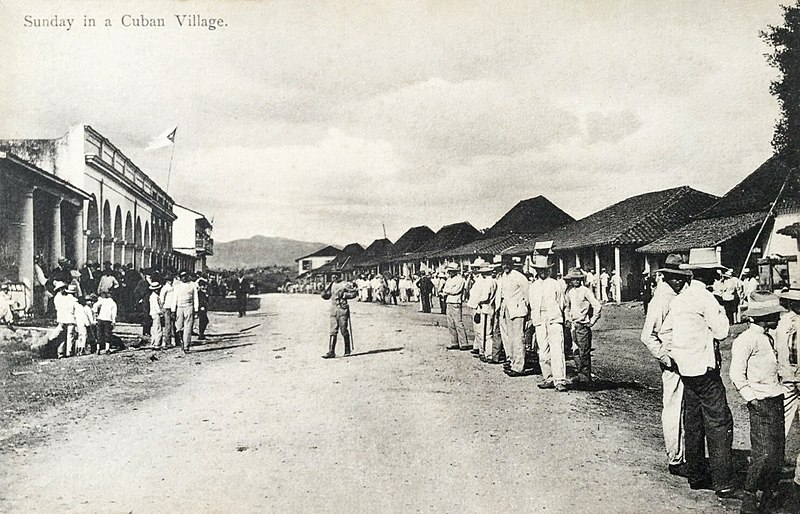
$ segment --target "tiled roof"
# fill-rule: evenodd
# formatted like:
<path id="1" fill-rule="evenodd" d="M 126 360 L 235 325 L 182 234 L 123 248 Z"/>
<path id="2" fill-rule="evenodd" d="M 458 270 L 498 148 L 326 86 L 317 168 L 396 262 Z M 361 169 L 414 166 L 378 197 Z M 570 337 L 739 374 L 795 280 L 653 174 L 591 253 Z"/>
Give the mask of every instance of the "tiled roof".
<path id="1" fill-rule="evenodd" d="M 353 255 L 353 256 L 362 254 L 366 250 L 360 244 L 356 243 L 352 243 L 347 245 L 342 249 L 341 253 L 347 255 Z"/>
<path id="2" fill-rule="evenodd" d="M 714 247 L 761 224 L 767 216 L 767 212 L 754 212 L 720 217 L 709 219 L 701 219 L 695 220 L 638 249 L 638 252 L 653 254 L 659 254 L 688 251 L 693 248 Z"/>
<path id="3" fill-rule="evenodd" d="M 746 213 L 763 212 L 768 211 L 778 195 L 785 182 L 786 184 L 777 207 L 778 211 L 787 206 L 797 205 L 800 200 L 800 170 L 790 165 L 781 157 L 773 156 L 766 161 L 698 217 L 707 219 Z"/>
<path id="4" fill-rule="evenodd" d="M 399 254 L 403 254 L 415 251 L 436 235 L 428 226 L 417 226 L 409 229 L 395 242 L 392 253 L 394 255 Z"/>
<path id="5" fill-rule="evenodd" d="M 554 251 L 609 245 L 641 245 L 649 243 L 686 223 L 717 200 L 715 196 L 693 189 L 687 186 L 648 193 L 629 198 L 577 221 L 536 237 L 535 239 L 509 249 L 502 253 L 522 255 L 532 252 L 536 241 L 553 241 Z"/>
<path id="6" fill-rule="evenodd" d="M 491 237 L 483 237 L 479 239 L 452 249 L 440 251 L 428 257 L 460 257 L 478 255 L 498 255 L 505 249 L 530 240 L 536 236 L 529 234 L 505 234 Z"/>
<path id="7" fill-rule="evenodd" d="M 355 257 L 348 262 L 344 269 L 351 269 L 357 267 L 368 266 L 372 266 L 385 261 L 392 252 L 394 244 L 389 240 L 384 238 L 373 241 L 362 254 Z"/>
<path id="8" fill-rule="evenodd" d="M 435 236 L 414 252 L 406 256 L 407 259 L 414 260 L 427 258 L 438 252 L 466 244 L 480 237 L 480 232 L 467 222 L 462 222 L 444 226 L 437 232 Z"/>
<path id="9" fill-rule="evenodd" d="M 491 227 L 485 233 L 490 236 L 495 236 L 512 233 L 533 234 L 541 234 L 575 221 L 575 220 L 545 197 L 540 195 L 529 199 L 520 201 Z"/>
<path id="10" fill-rule="evenodd" d="M 315 252 L 296 259 L 295 260 L 296 262 L 306 258 L 317 257 L 337 256 L 341 250 L 333 246 L 329 245 Z"/>

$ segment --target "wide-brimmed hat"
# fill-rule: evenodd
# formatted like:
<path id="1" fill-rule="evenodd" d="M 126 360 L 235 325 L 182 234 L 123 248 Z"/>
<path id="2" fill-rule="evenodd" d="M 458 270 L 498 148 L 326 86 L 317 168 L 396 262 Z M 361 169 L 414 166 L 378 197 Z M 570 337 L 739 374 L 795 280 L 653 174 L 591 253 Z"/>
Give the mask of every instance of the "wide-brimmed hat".
<path id="1" fill-rule="evenodd" d="M 445 270 L 449 272 L 452 271 L 458 272 L 460 269 L 459 265 L 456 263 L 452 262 L 448 264 L 447 265 L 445 269 Z"/>
<path id="2" fill-rule="evenodd" d="M 532 256 L 530 262 L 529 266 L 536 269 L 547 269 L 555 265 L 548 262 L 548 257 L 544 255 L 537 254 Z"/>
<path id="3" fill-rule="evenodd" d="M 682 267 L 686 263 L 680 254 L 669 254 L 666 259 L 663 267 L 655 270 L 657 272 L 664 274 L 673 274 L 687 276 L 691 276 L 691 271 Z"/>
<path id="4" fill-rule="evenodd" d="M 577 267 L 574 267 L 569 269 L 568 273 L 563 277 L 564 280 L 581 279 L 587 278 L 581 269 Z"/>
<path id="5" fill-rule="evenodd" d="M 779 298 L 782 299 L 792 301 L 800 301 L 800 289 L 795 288 L 791 288 L 783 292 L 779 293 Z"/>
<path id="6" fill-rule="evenodd" d="M 489 265 L 483 265 L 478 267 L 474 270 L 478 273 L 490 273 L 494 271 L 495 270 L 495 266 Z"/>
<path id="7" fill-rule="evenodd" d="M 61 256 L 63 257 L 59 257 L 57 261 L 59 265 L 60 264 L 64 264 L 68 262 L 68 261 L 65 257 Z"/>
<path id="8" fill-rule="evenodd" d="M 717 258 L 717 253 L 715 249 L 710 247 L 708 248 L 701 248 L 691 249 L 689 255 L 689 263 L 680 265 L 682 269 L 687 270 L 718 269 L 726 269 L 726 267 L 720 264 Z"/>
<path id="9" fill-rule="evenodd" d="M 66 283 L 62 282 L 63 281 L 54 280 L 53 282 L 53 286 L 54 292 L 57 292 L 66 287 Z"/>
<path id="10" fill-rule="evenodd" d="M 149 289 L 152 290 L 157 290 L 161 288 L 161 284 L 158 282 L 153 282 L 152 284 L 151 282 Z"/>
<path id="11" fill-rule="evenodd" d="M 66 287 L 65 292 L 68 294 L 75 294 L 77 293 L 77 289 L 75 285 L 74 284 L 70 284 L 70 285 Z"/>
<path id="12" fill-rule="evenodd" d="M 743 315 L 753 318 L 768 316 L 774 314 L 785 312 L 785 310 L 780 304 L 780 298 L 776 295 L 772 293 L 763 291 L 754 291 L 748 295 L 747 302 L 747 308 L 743 310 Z"/>

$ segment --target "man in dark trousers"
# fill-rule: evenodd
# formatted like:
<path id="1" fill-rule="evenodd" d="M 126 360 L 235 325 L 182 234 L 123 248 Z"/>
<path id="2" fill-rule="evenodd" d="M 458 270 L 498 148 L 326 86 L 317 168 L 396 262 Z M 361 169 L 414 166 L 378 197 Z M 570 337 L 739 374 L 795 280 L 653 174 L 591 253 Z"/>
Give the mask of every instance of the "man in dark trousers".
<path id="1" fill-rule="evenodd" d="M 423 313 L 431 313 L 431 297 L 433 290 L 433 284 L 429 274 L 430 273 L 424 272 L 418 280 L 418 285 L 422 310 Z"/>
<path id="2" fill-rule="evenodd" d="M 341 332 L 344 340 L 344 357 L 350 356 L 351 351 L 351 343 L 349 326 L 350 324 L 350 316 L 348 300 L 353 299 L 358 297 L 358 290 L 354 283 L 347 281 L 342 281 L 341 272 L 332 272 L 333 282 L 330 287 L 330 320 L 329 349 L 327 353 L 321 357 L 326 359 L 335 358 L 335 350 L 338 333 Z"/>
<path id="3" fill-rule="evenodd" d="M 239 317 L 242 317 L 246 315 L 247 305 L 247 301 L 249 293 L 249 289 L 250 285 L 248 280 L 240 272 L 234 286 L 235 288 L 236 301 Z"/>

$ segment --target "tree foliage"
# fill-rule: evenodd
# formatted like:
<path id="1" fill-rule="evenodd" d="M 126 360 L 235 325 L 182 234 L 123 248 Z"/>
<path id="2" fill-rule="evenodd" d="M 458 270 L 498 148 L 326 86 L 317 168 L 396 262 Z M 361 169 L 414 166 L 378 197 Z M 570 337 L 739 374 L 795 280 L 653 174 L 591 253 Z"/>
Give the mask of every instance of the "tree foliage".
<path id="1" fill-rule="evenodd" d="M 780 26 L 770 26 L 768 30 L 761 32 L 761 37 L 774 48 L 773 53 L 767 55 L 768 63 L 780 71 L 780 77 L 771 84 L 770 92 L 778 99 L 781 110 L 781 117 L 776 123 L 772 144 L 776 153 L 800 161 L 800 0 L 794 6 L 783 6 L 784 16 L 784 24 Z"/>

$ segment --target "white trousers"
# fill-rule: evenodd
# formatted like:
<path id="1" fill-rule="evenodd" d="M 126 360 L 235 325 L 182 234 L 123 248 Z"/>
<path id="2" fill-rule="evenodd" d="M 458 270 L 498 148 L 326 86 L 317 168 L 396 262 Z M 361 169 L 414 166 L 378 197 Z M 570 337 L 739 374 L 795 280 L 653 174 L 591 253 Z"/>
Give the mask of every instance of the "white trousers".
<path id="1" fill-rule="evenodd" d="M 545 381 L 552 381 L 557 384 L 564 384 L 566 381 L 566 364 L 564 350 L 564 328 L 562 324 L 558 323 L 544 323 L 535 327 L 536 339 L 538 345 L 539 361 L 542 372 L 542 376 Z"/>
<path id="2" fill-rule="evenodd" d="M 685 462 L 684 430 L 683 423 L 683 385 L 679 374 L 669 370 L 662 370 L 662 377 L 663 390 L 662 395 L 662 426 L 669 465 L 679 465 Z"/>
<path id="3" fill-rule="evenodd" d="M 511 370 L 521 373 L 524 369 L 525 359 L 524 334 L 525 317 L 514 318 L 510 318 L 508 314 L 508 310 L 504 309 L 500 322 L 500 328 L 501 338 L 506 355 L 511 361 Z"/>

